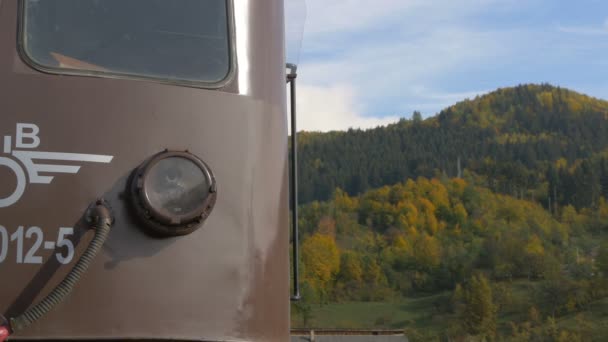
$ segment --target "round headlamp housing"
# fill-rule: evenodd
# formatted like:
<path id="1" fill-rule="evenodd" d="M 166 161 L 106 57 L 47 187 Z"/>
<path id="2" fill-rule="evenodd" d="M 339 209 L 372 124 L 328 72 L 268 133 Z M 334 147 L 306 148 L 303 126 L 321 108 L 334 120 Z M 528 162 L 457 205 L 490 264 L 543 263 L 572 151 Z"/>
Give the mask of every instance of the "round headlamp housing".
<path id="1" fill-rule="evenodd" d="M 164 151 L 144 162 L 135 172 L 130 183 L 131 200 L 136 214 L 153 233 L 169 236 L 186 235 L 199 228 L 212 210 L 216 200 L 217 192 L 215 179 L 209 167 L 199 158 L 188 152 Z"/>

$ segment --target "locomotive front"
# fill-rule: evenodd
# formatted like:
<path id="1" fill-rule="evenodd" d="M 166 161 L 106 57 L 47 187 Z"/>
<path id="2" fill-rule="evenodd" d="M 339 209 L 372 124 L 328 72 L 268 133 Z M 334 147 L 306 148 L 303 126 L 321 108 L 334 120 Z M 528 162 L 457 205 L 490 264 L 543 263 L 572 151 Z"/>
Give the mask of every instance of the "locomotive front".
<path id="1" fill-rule="evenodd" d="M 111 339 L 241 341 L 286 341 L 289 335 L 287 122 L 286 113 L 283 0 L 144 0 L 0 0 L 0 297 L 0 326 L 16 340 Z M 62 299 L 48 304 L 49 296 Z"/>

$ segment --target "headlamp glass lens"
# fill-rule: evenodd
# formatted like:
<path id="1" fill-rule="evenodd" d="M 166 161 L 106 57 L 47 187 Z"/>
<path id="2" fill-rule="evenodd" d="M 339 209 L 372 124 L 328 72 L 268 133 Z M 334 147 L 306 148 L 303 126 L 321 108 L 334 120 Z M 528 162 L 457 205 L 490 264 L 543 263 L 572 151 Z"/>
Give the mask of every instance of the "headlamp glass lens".
<path id="1" fill-rule="evenodd" d="M 209 194 L 210 184 L 208 178 L 201 168 L 193 162 L 185 158 L 179 157 L 170 157 L 159 161 L 151 167 L 145 180 L 143 189 L 150 205 L 157 210 L 170 215 L 188 215 L 200 208 Z"/>

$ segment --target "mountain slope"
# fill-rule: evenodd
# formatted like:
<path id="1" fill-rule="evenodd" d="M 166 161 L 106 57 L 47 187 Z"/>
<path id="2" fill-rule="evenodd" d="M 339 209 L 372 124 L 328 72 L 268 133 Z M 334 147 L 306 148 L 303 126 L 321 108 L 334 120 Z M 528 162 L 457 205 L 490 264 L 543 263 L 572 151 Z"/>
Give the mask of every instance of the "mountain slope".
<path id="1" fill-rule="evenodd" d="M 458 103 L 440 112 L 437 116 L 424 120 L 402 120 L 396 124 L 369 130 L 350 130 L 346 132 L 300 133 L 300 203 L 328 199 L 337 187 L 354 196 L 367 190 L 421 176 L 431 177 L 441 173 L 451 177 L 458 175 L 458 166 L 476 174 L 494 191 L 533 198 L 544 203 L 551 201 L 581 207 L 593 204 L 602 192 L 602 179 L 608 180 L 608 176 L 598 171 L 605 162 L 603 153 L 608 147 L 608 102 L 589 97 L 566 89 L 544 85 L 525 85 L 497 90 L 486 95 Z M 570 189 L 570 193 L 547 190 L 559 186 L 559 190 Z M 577 194 L 577 188 L 585 187 L 588 194 Z"/>

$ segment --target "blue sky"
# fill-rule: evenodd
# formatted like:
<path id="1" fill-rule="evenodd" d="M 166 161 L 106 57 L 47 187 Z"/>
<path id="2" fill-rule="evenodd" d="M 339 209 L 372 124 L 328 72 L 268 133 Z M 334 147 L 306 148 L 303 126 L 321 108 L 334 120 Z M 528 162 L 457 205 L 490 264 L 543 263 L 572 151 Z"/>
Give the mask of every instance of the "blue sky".
<path id="1" fill-rule="evenodd" d="M 299 126 L 305 130 L 323 131 L 373 127 L 396 121 L 400 117 L 410 117 L 414 110 L 419 110 L 427 117 L 456 102 L 503 87 L 526 83 L 547 82 L 608 100 L 608 1 L 592 0 L 565 1 L 556 0 L 307 0 L 307 15 L 305 29 L 299 56 L 299 97 L 300 111 Z M 298 22 L 289 12 L 287 21 Z M 289 34 L 289 41 L 298 35 Z"/>

